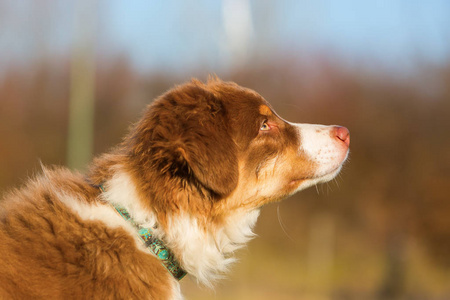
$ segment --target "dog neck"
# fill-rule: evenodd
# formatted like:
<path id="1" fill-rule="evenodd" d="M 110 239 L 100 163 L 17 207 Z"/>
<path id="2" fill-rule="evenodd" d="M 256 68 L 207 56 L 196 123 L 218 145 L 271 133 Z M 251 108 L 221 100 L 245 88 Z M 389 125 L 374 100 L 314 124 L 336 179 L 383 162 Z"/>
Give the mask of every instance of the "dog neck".
<path id="1" fill-rule="evenodd" d="M 208 227 L 202 226 L 199 218 L 183 211 L 178 211 L 167 215 L 164 227 L 160 225 L 156 212 L 144 205 L 137 187 L 129 174 L 125 170 L 118 168 L 114 168 L 113 174 L 104 184 L 105 191 L 102 195 L 105 201 L 119 205 L 127 210 L 131 217 L 142 226 L 153 229 L 154 236 L 163 241 L 167 247 L 171 250 L 183 269 L 188 273 L 196 278 L 199 283 L 210 287 L 215 280 L 222 278 L 223 274 L 228 271 L 230 264 L 236 260 L 232 256 L 234 251 L 240 248 L 254 236 L 252 229 L 259 215 L 259 210 L 237 212 L 225 218 L 220 225 L 213 225 Z"/>
<path id="2" fill-rule="evenodd" d="M 180 280 L 187 274 L 181 267 L 178 262 L 175 258 L 173 254 L 160 239 L 156 238 L 153 232 L 155 228 L 148 228 L 136 222 L 130 215 L 126 208 L 122 207 L 119 205 L 113 203 L 111 204 L 119 215 L 129 223 L 136 229 L 136 233 L 139 238 L 143 243 L 147 249 L 159 259 L 163 265 L 175 279 Z M 100 185 L 99 188 L 104 194 L 105 190 L 103 185 Z"/>

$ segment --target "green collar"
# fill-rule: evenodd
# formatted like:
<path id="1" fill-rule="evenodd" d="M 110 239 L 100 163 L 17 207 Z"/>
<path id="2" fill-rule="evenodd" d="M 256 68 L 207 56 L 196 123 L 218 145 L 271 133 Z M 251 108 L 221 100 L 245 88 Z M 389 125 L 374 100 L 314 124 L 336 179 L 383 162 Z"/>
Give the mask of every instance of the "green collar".
<path id="1" fill-rule="evenodd" d="M 111 204 L 119 214 L 121 216 L 135 227 L 137 231 L 137 235 L 147 248 L 153 254 L 160 260 L 163 265 L 177 280 L 181 280 L 187 273 L 183 270 L 171 251 L 165 246 L 163 242 L 154 236 L 151 228 L 142 227 L 142 226 L 134 221 L 127 210 L 120 206 L 115 204 Z M 98 186 L 103 193 L 104 189 L 102 185 Z"/>

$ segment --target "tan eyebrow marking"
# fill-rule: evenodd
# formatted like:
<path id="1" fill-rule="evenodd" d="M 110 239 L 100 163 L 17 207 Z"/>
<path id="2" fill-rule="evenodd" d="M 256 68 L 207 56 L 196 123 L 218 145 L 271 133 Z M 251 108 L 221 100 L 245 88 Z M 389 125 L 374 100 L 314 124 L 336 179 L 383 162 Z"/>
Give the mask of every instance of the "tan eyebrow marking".
<path id="1" fill-rule="evenodd" d="M 261 106 L 260 104 L 259 110 L 260 114 L 268 116 L 274 115 L 273 114 L 270 108 L 266 105 L 262 104 Z"/>

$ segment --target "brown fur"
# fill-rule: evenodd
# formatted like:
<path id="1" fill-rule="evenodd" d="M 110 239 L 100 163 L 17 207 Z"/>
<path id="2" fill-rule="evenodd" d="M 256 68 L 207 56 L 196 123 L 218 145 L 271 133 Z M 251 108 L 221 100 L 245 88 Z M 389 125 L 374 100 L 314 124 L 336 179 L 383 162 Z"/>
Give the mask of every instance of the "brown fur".
<path id="1" fill-rule="evenodd" d="M 159 213 L 158 218 L 162 226 L 165 226 L 166 215 L 182 210 L 198 216 L 214 215 L 215 220 L 221 220 L 221 212 L 213 212 L 216 208 L 213 204 L 228 195 L 235 190 L 238 182 L 238 161 L 248 160 L 247 156 L 250 143 L 258 134 L 259 125 L 265 118 L 259 114 L 259 105 L 267 103 L 263 98 L 251 90 L 245 89 L 233 83 L 225 83 L 217 79 L 211 79 L 207 85 L 195 80 L 190 83 L 175 88 L 160 97 L 148 107 L 140 121 L 133 126 L 121 145 L 116 149 L 114 155 L 108 154 L 96 160 L 90 176 L 95 184 L 101 184 L 110 173 L 110 168 L 118 164 L 124 164 L 135 181 L 143 198 L 150 200 L 144 204 Z M 278 145 L 273 148 L 259 147 L 250 156 L 259 162 L 271 152 L 275 153 L 285 145 Z M 210 226 L 209 219 L 204 226 Z"/>
<path id="2" fill-rule="evenodd" d="M 45 171 L 43 176 L 29 183 L 26 188 L 12 193 L 1 202 L 0 211 L 0 299 L 147 299 L 150 294 L 152 299 L 165 299 L 169 293 L 164 287 L 168 285 L 169 275 L 157 259 L 138 250 L 129 234 L 122 229 L 112 229 L 97 221 L 88 222 L 82 220 L 58 200 L 58 193 L 72 194 L 88 202 L 94 201 L 99 191 L 86 182 L 83 177 L 62 169 Z"/>
<path id="3" fill-rule="evenodd" d="M 254 91 L 212 78 L 206 85 L 196 80 L 170 90 L 150 104 L 139 121 L 132 128 L 121 144 L 110 152 L 95 159 L 86 177 L 62 169 L 44 170 L 43 175 L 28 183 L 26 187 L 6 195 L 0 203 L 0 299 L 166 299 L 171 296 L 171 276 L 154 256 L 138 249 L 131 234 L 120 227 L 112 228 L 97 220 L 85 220 L 61 201 L 61 197 L 71 197 L 77 202 L 99 206 L 107 206 L 99 196 L 100 191 L 96 186 L 107 182 L 120 170 L 130 176 L 142 207 L 156 216 L 159 228 L 170 232 L 169 217 L 184 213 L 196 218 L 200 227 L 213 232 L 225 223 L 226 218 L 240 211 L 248 211 L 291 194 L 301 182 L 314 174 L 315 163 L 299 153 L 299 139 L 293 127 L 276 115 L 266 101 Z M 261 196 L 253 191 L 252 187 L 269 185 L 273 176 L 283 183 L 283 187 L 269 195 Z M 259 130 L 264 121 L 272 129 L 267 132 Z M 172 249 L 176 257 L 182 257 L 183 249 Z M 269 165 L 276 158 L 277 169 Z"/>

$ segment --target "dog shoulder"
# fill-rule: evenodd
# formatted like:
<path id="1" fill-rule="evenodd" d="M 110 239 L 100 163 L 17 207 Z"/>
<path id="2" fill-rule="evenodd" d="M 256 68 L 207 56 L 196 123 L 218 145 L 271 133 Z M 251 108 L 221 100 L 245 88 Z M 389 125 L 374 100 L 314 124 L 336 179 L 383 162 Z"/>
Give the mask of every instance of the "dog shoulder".
<path id="1" fill-rule="evenodd" d="M 167 290 L 166 286 L 173 286 L 170 276 L 156 258 L 142 250 L 137 246 L 133 236 L 124 226 L 120 226 L 120 219 L 111 208 L 98 199 L 98 189 L 90 185 L 81 175 L 65 169 L 44 169 L 42 174 L 32 179 L 21 189 L 8 193 L 0 203 L 0 290 L 0 296 L 22 293 L 24 297 L 49 298 L 68 296 L 83 298 L 105 298 L 114 297 L 136 299 L 169 299 L 169 294 L 177 291 Z M 149 290 L 148 282 L 155 283 Z M 35 284 L 46 281 L 45 285 Z M 115 223 L 110 221 L 117 217 Z"/>

